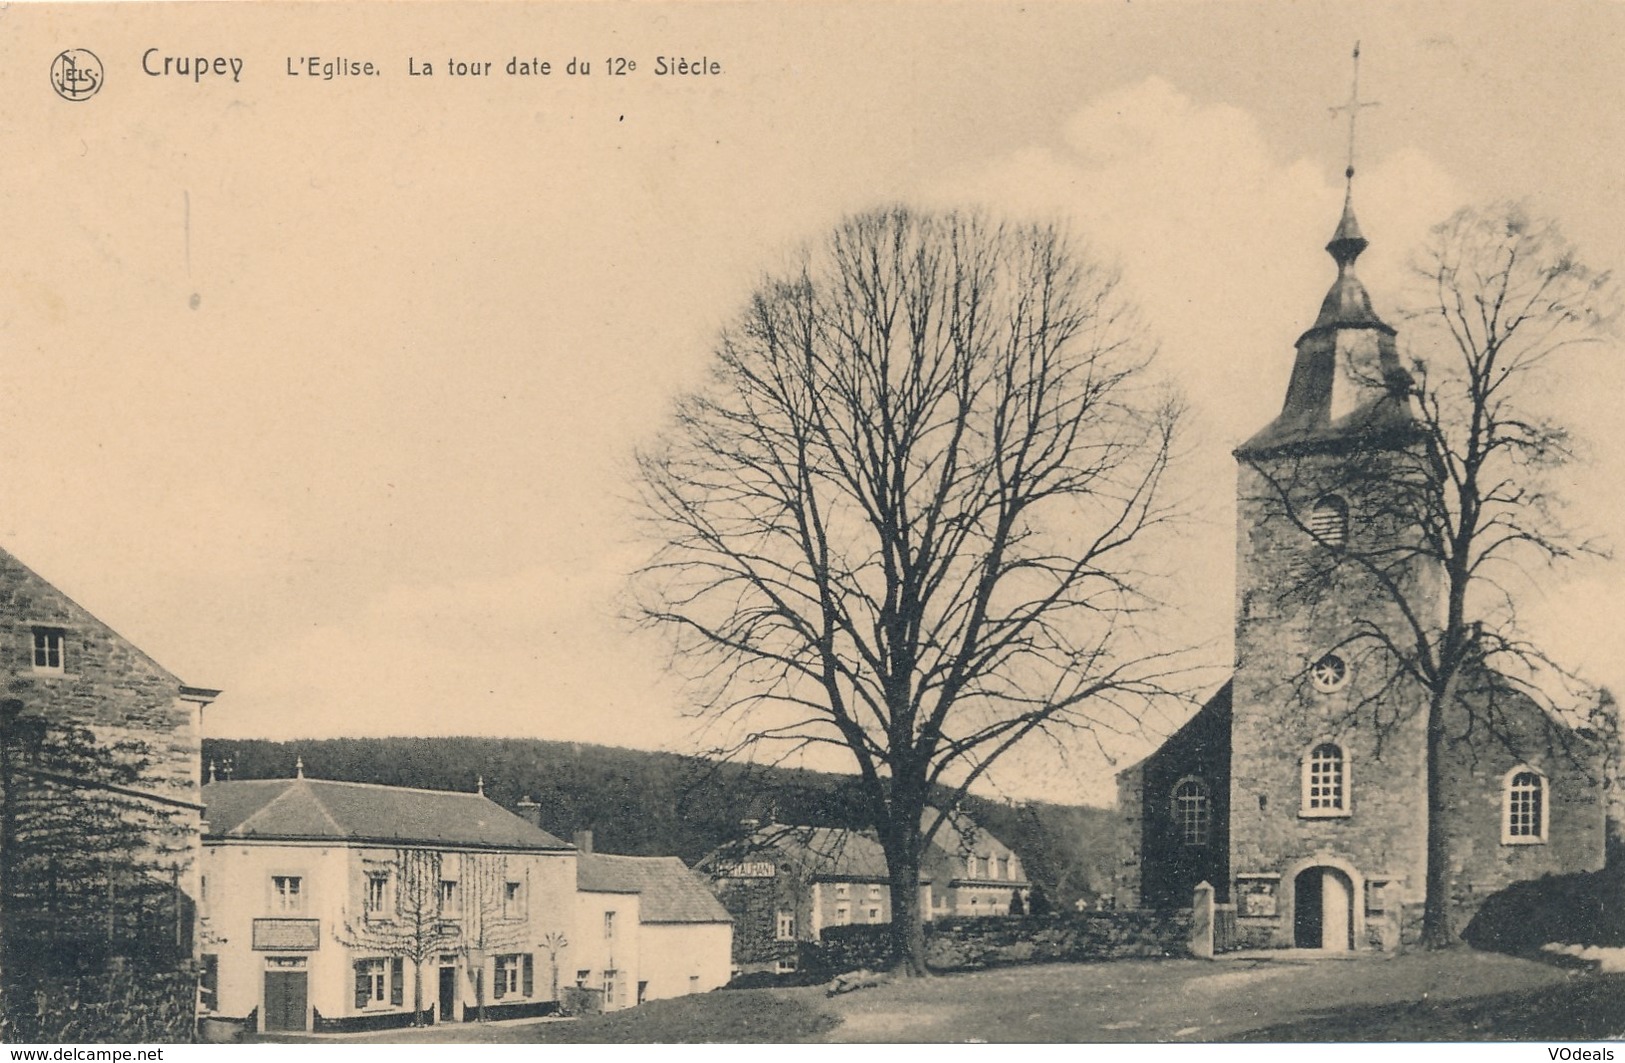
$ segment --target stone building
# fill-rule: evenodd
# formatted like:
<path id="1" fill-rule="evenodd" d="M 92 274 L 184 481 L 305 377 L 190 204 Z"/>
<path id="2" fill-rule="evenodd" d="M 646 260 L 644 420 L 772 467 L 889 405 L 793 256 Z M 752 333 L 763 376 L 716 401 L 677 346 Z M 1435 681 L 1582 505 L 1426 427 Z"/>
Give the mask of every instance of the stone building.
<path id="1" fill-rule="evenodd" d="M 709 854 L 697 865 L 734 919 L 734 965 L 742 973 L 792 973 L 803 967 L 802 947 L 819 943 L 825 927 L 891 923 L 893 894 L 883 848 L 871 831 L 771 824 Z M 919 908 L 925 921 L 953 916 L 1008 916 L 1012 897 L 1018 893 L 1025 902 L 1031 890 L 1019 858 L 1007 845 L 960 813 L 949 814 L 921 855 Z M 928 829 L 939 815 L 935 809 L 926 809 L 921 828 Z"/>
<path id="2" fill-rule="evenodd" d="M 1239 465 L 1235 669 L 1229 681 L 1155 753 L 1117 776 L 1122 829 L 1117 888 L 1119 906 L 1188 907 L 1193 887 L 1205 879 L 1235 908 L 1238 939 L 1252 944 L 1337 949 L 1396 946 L 1415 937 L 1424 895 L 1427 833 L 1426 693 L 1370 634 L 1408 632 L 1400 602 L 1424 616 L 1443 615 L 1439 564 L 1419 548 L 1422 530 L 1386 496 L 1427 464 L 1393 329 L 1378 317 L 1354 267 L 1366 244 L 1348 202 L 1328 249 L 1339 272 L 1312 326 L 1299 338 L 1281 414 L 1234 452 Z M 1594 736 L 1538 706 L 1499 677 L 1481 670 L 1465 677 L 1447 728 L 1452 890 L 1459 927 L 1494 890 L 1545 874 L 1597 869 L 1605 859 L 1601 749 Z M 1338 562 L 1349 557 L 1384 558 L 1380 567 Z"/>
<path id="3" fill-rule="evenodd" d="M 48 1009 L 74 1004 L 82 1027 L 96 1004 L 88 995 L 104 990 L 122 998 L 121 1017 L 145 1030 L 189 1030 L 196 990 L 196 956 L 192 934 L 199 879 L 201 812 L 199 767 L 201 713 L 220 692 L 189 686 L 10 554 L 0 550 L 0 671 L 6 689 L 0 703 L 0 792 L 5 822 L 0 838 L 5 977 L 11 1030 L 47 1036 L 53 1027 L 50 1013 L 20 1013 L 15 1002 L 38 1000 Z M 51 978 L 72 979 L 80 996 L 70 1003 L 49 987 Z M 131 984 L 119 988 L 117 971 Z"/>
<path id="4" fill-rule="evenodd" d="M 772 824 L 754 830 L 738 842 L 724 846 L 703 857 L 697 867 L 734 920 L 733 965 L 736 972 L 790 974 L 804 967 L 803 947 L 818 943 L 823 927 L 852 924 L 881 924 L 891 922 L 890 880 L 882 847 L 871 834 L 843 829 Z M 921 876 L 921 911 L 928 911 L 930 881 Z"/>
<path id="5" fill-rule="evenodd" d="M 956 916 L 1008 916 L 1014 896 L 1021 897 L 1023 911 L 1032 890 L 1020 858 L 1008 845 L 961 813 L 943 813 L 929 807 L 922 816 L 922 830 L 928 830 L 940 815 L 944 818 L 922 857 L 922 875 L 928 879 L 929 905 L 923 908 L 925 920 Z"/>

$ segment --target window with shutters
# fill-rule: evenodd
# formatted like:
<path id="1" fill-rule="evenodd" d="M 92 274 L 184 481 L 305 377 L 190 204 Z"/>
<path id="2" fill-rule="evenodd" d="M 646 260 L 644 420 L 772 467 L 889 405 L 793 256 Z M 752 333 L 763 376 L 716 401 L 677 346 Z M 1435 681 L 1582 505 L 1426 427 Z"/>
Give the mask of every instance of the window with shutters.
<path id="1" fill-rule="evenodd" d="M 1308 523 L 1310 533 L 1319 544 L 1333 550 L 1338 550 L 1345 546 L 1347 541 L 1349 514 L 1347 503 L 1337 495 L 1327 495 L 1318 500 L 1311 511 Z"/>
<path id="2" fill-rule="evenodd" d="M 499 1000 L 521 994 L 521 956 L 517 954 L 497 956 L 495 963 L 495 976 L 493 984 L 494 997 Z"/>
<path id="3" fill-rule="evenodd" d="M 1549 806 L 1546 776 L 1528 765 L 1521 765 L 1507 774 L 1504 780 L 1503 795 L 1502 838 L 1503 844 L 1538 844 L 1546 842 Z"/>
<path id="4" fill-rule="evenodd" d="M 370 959 L 360 961 L 355 964 L 355 1008 L 360 1009 L 382 1006 L 387 1002 L 389 965 L 385 959 Z"/>

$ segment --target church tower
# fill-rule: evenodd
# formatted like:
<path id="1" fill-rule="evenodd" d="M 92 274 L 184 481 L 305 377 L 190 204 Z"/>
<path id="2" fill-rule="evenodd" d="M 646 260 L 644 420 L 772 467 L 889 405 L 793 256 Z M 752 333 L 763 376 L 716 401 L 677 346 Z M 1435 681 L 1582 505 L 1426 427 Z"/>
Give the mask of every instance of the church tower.
<path id="1" fill-rule="evenodd" d="M 1353 210 L 1351 180 L 1342 215 L 1327 249 L 1338 272 L 1313 324 L 1299 339 L 1281 414 L 1234 452 L 1239 464 L 1237 598 L 1231 735 L 1230 858 L 1240 922 L 1275 945 L 1345 949 L 1398 936 L 1398 903 L 1421 900 L 1425 867 L 1425 694 L 1384 649 L 1382 638 L 1403 639 L 1412 629 L 1401 610 L 1437 601 L 1440 583 L 1435 563 L 1415 548 L 1422 538 L 1411 507 L 1393 504 L 1397 493 L 1429 468 L 1409 397 L 1411 379 L 1397 358 L 1394 330 L 1377 316 L 1354 267 L 1366 245 Z"/>
<path id="2" fill-rule="evenodd" d="M 1311 326 L 1299 337 L 1280 415 L 1233 452 L 1238 462 L 1235 664 L 1231 679 L 1151 754 L 1117 774 L 1120 821 L 1113 887 L 1122 908 L 1186 908 L 1199 896 L 1214 904 L 1214 947 L 1391 948 L 1417 940 L 1428 878 L 1428 693 L 1406 666 L 1418 639 L 1433 643 L 1443 619 L 1444 573 L 1424 527 L 1446 502 L 1411 377 L 1398 358 L 1394 330 L 1377 315 L 1355 266 L 1366 245 L 1353 208 L 1353 120 L 1360 107 L 1357 76 L 1349 105 L 1350 149 L 1345 205 L 1327 248 L 1337 274 Z M 1436 786 L 1445 898 L 1461 928 L 1499 891 L 1546 875 L 1596 871 L 1604 862 L 1602 747 L 1595 736 L 1533 700 L 1506 677 L 1481 666 L 1441 709 Z"/>

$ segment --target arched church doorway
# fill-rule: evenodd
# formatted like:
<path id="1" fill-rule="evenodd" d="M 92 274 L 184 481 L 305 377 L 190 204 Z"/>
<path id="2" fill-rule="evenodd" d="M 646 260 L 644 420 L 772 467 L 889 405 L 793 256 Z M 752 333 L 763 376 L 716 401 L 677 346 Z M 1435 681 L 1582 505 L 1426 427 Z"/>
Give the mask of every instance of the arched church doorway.
<path id="1" fill-rule="evenodd" d="M 1353 885 L 1347 874 L 1335 867 L 1315 866 L 1301 871 L 1294 880 L 1294 946 L 1300 948 L 1346 951 L 1353 949 Z"/>

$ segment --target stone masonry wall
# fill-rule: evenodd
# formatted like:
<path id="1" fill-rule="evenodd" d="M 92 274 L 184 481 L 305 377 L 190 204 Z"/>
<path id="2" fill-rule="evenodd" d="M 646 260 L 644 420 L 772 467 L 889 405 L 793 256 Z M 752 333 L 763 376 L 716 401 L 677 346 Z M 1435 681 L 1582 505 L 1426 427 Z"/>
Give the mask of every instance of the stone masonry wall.
<path id="1" fill-rule="evenodd" d="M 1459 742 L 1449 751 L 1448 797 L 1451 807 L 1451 861 L 1458 930 L 1466 924 L 1487 896 L 1515 882 L 1544 876 L 1602 869 L 1606 852 L 1605 804 L 1602 790 L 1603 750 L 1599 741 L 1550 718 L 1524 696 L 1503 691 L 1490 705 L 1481 690 L 1475 700 L 1481 723 L 1472 730 L 1477 740 Z M 1544 840 L 1532 843 L 1511 842 L 1503 836 L 1505 784 L 1509 773 L 1523 766 L 1533 767 L 1547 778 L 1548 823 Z M 1454 729 L 1458 734 L 1469 731 L 1463 718 Z"/>
<path id="2" fill-rule="evenodd" d="M 989 918 L 954 917 L 925 924 L 926 961 L 930 968 L 940 972 L 1016 964 L 1047 962 L 1077 962 L 1189 955 L 1190 910 L 1063 913 L 1044 916 Z M 825 929 L 819 959 L 827 975 L 865 968 L 878 969 L 889 964 L 889 926 L 851 926 Z"/>
<path id="3" fill-rule="evenodd" d="M 1420 898 L 1425 864 L 1424 698 L 1416 684 L 1394 674 L 1394 662 L 1371 643 L 1350 643 L 1360 626 L 1375 624 L 1390 632 L 1404 631 L 1393 604 L 1356 566 L 1330 564 L 1325 549 L 1300 525 L 1322 492 L 1339 489 L 1339 456 L 1306 455 L 1242 461 L 1238 490 L 1238 595 L 1231 807 L 1231 874 L 1278 873 L 1273 915 L 1267 917 L 1274 944 L 1291 944 L 1293 874 L 1312 863 L 1344 864 L 1353 870 L 1356 892 L 1369 877 L 1387 879 L 1390 904 Z M 1308 750 L 1323 740 L 1342 745 L 1348 770 L 1347 816 L 1307 816 L 1303 807 L 1303 763 Z M 1348 496 L 1350 550 L 1368 550 L 1376 543 L 1401 541 L 1404 529 L 1382 526 L 1367 516 L 1374 508 Z M 1308 673 L 1315 662 L 1331 651 L 1345 659 L 1350 675 L 1341 688 L 1329 694 L 1315 689 Z M 1419 564 L 1409 573 L 1407 597 L 1423 602 L 1436 593 L 1437 573 Z M 1259 928 L 1256 916 L 1242 921 L 1252 936 Z"/>
<path id="4" fill-rule="evenodd" d="M 39 719 L 53 732 L 80 726 L 94 733 L 97 743 L 126 760 L 138 757 L 149 762 L 132 788 L 193 806 L 200 804 L 198 708 L 180 698 L 181 681 L 9 554 L 0 550 L 0 679 L 5 685 L 3 697 L 21 702 L 20 720 Z M 201 826 L 198 808 L 165 806 L 163 837 L 152 837 L 152 848 L 184 894 L 196 901 Z M 34 629 L 39 627 L 62 631 L 65 656 L 60 672 L 34 668 Z"/>

